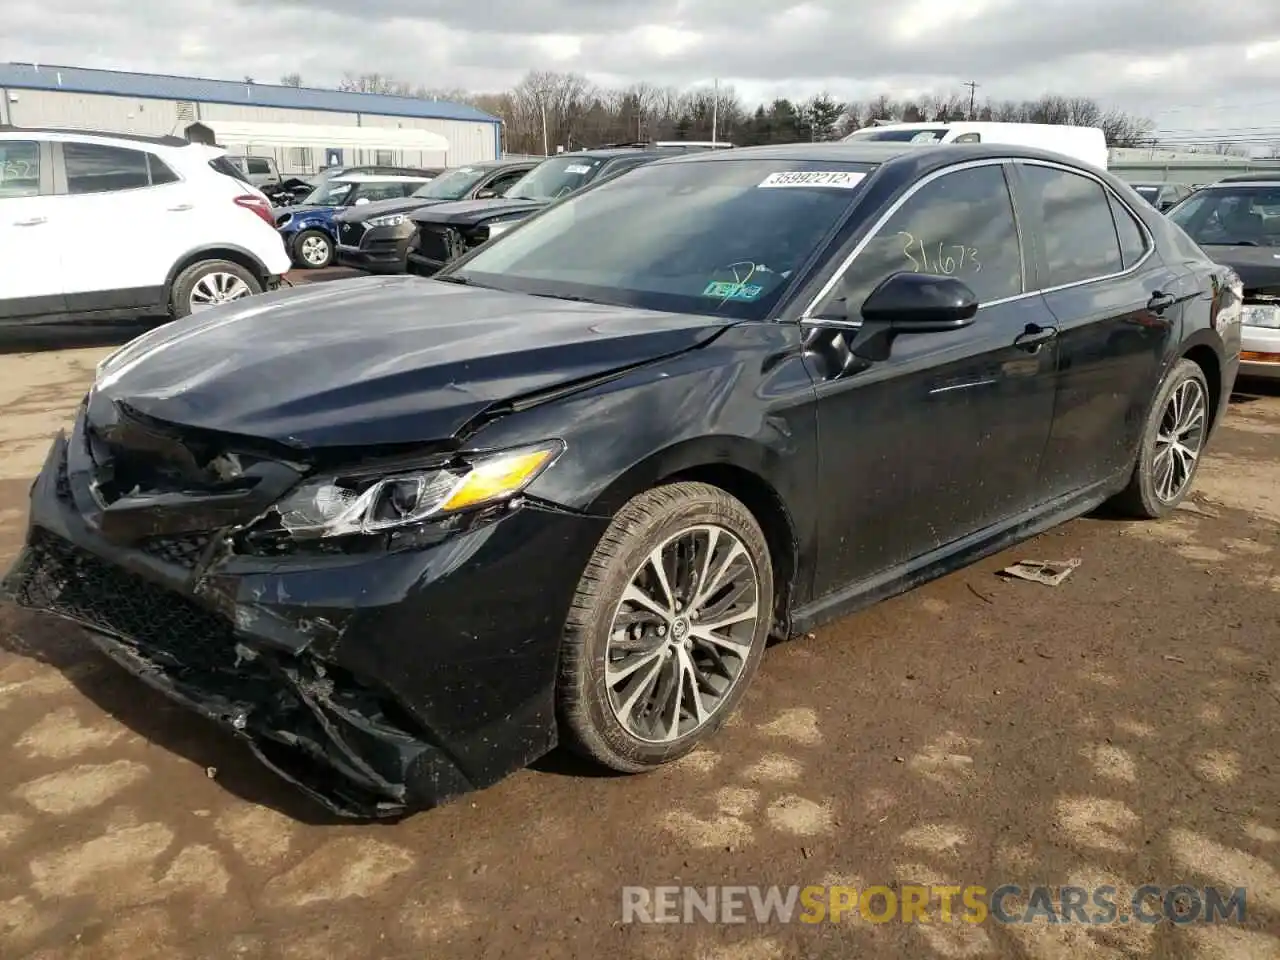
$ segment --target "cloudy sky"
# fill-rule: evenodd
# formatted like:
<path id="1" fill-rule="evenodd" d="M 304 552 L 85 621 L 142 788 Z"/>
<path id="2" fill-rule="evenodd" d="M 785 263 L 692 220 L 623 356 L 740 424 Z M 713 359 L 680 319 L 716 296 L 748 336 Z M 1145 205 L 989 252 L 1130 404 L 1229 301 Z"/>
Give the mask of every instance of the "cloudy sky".
<path id="1" fill-rule="evenodd" d="M 225 0 L 173 0 L 153 5 L 130 0 L 46 0 L 9 5 L 2 18 L 6 59 L 274 82 L 283 74 L 298 72 L 308 85 L 333 85 L 347 72 L 376 72 L 435 88 L 503 89 L 531 68 L 580 72 L 603 84 L 622 85 L 639 80 L 684 86 L 708 83 L 717 76 L 749 101 L 780 95 L 802 97 L 824 89 L 842 100 L 960 89 L 961 81 L 976 80 L 979 98 L 1020 98 L 1048 91 L 1098 97 L 1104 104 L 1143 114 L 1172 135 L 1280 136 L 1280 2 L 1273 0 L 1054 0 L 815 0 L 788 6 L 785 0 Z"/>

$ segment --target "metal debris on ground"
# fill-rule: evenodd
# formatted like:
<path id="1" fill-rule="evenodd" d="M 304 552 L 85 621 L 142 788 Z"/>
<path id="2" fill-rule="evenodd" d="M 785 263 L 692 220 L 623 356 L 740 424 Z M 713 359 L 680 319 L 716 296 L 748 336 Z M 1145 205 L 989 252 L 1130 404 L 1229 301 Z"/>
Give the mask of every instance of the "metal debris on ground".
<path id="1" fill-rule="evenodd" d="M 999 575 L 1057 587 L 1081 564 L 1080 558 L 1061 561 L 1037 561 L 1027 560 L 1016 563 L 999 571 Z"/>

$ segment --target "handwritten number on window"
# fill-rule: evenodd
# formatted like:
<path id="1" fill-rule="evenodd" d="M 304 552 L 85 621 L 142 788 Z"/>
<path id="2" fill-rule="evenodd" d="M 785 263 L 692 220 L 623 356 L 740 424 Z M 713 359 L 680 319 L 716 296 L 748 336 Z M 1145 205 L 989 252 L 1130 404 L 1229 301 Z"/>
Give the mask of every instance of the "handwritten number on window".
<path id="1" fill-rule="evenodd" d="M 982 270 L 978 249 L 961 244 L 950 244 L 939 242 L 932 258 L 923 241 L 919 241 L 910 232 L 902 231 L 896 235 L 905 240 L 902 250 L 903 254 L 910 263 L 914 272 L 934 273 L 951 276 L 966 269 L 976 273 Z"/>

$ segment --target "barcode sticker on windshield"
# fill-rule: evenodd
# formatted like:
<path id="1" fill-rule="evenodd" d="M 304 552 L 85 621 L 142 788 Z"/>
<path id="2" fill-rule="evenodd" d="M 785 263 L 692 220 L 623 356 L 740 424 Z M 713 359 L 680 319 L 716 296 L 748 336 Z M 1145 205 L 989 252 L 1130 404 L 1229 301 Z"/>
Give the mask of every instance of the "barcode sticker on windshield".
<path id="1" fill-rule="evenodd" d="M 590 165 L 576 164 L 565 166 L 565 172 L 571 174 L 582 174 L 589 173 L 591 169 Z"/>
<path id="2" fill-rule="evenodd" d="M 757 186 L 761 188 L 801 187 L 832 187 L 849 189 L 857 186 L 865 177 L 864 173 L 841 171 L 797 171 L 793 172 L 779 172 L 770 175 Z"/>

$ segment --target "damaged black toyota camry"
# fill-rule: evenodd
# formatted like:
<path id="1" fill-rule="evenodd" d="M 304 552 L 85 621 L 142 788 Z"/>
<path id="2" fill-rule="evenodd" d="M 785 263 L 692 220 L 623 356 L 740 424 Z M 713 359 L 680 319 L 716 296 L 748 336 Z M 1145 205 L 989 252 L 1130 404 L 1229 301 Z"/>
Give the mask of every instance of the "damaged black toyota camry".
<path id="1" fill-rule="evenodd" d="M 712 735 L 741 699 L 771 636 L 788 637 L 1109 502 L 1137 517 L 1164 517 L 1189 491 L 1200 455 L 1227 402 L 1239 359 L 1240 283 L 1114 177 L 1056 155 L 1010 147 L 841 144 L 755 148 L 661 160 L 560 202 L 430 278 L 368 277 L 271 293 L 161 327 L 110 355 L 32 488 L 28 540 L 4 587 L 16 603 L 71 619 L 128 672 L 240 735 L 266 764 L 341 815 L 393 816 L 487 786 L 564 742 L 612 769 L 637 773 L 681 756 Z"/>

